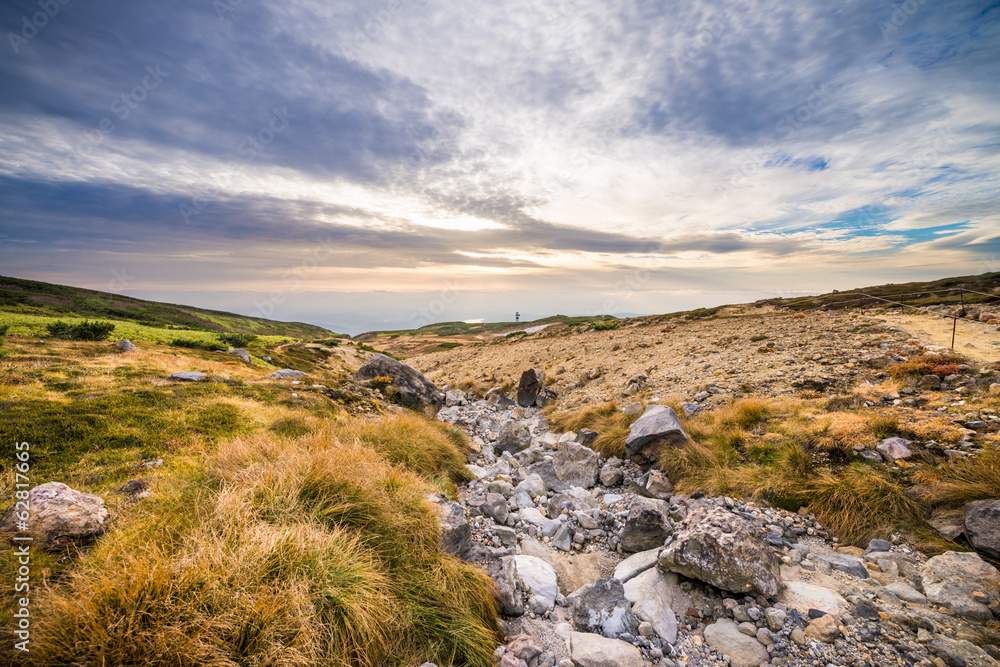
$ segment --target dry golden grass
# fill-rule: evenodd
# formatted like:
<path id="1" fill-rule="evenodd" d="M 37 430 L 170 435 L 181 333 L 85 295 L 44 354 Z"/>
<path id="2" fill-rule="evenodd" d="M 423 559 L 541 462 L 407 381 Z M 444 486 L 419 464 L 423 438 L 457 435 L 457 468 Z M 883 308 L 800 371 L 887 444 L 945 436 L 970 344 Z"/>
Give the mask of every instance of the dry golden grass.
<path id="1" fill-rule="evenodd" d="M 35 664 L 261 665 L 412 665 L 428 659 L 443 664 L 489 666 L 496 641 L 492 584 L 482 572 L 438 551 L 438 526 L 425 496 L 436 489 L 422 476 L 392 463 L 353 434 L 346 445 L 329 429 L 296 439 L 259 434 L 223 444 L 207 463 L 207 479 L 200 483 L 180 482 L 103 539 L 66 581 L 47 588 L 38 596 L 39 616 L 31 657 Z"/>
<path id="2" fill-rule="evenodd" d="M 873 467 L 854 464 L 833 472 L 822 472 L 809 482 L 805 490 L 808 508 L 816 514 L 820 521 L 831 527 L 840 538 L 848 543 L 865 544 L 872 538 L 884 538 L 897 527 L 912 522 L 919 514 L 919 506 L 904 494 L 905 487 L 885 472 Z"/>
<path id="3" fill-rule="evenodd" d="M 350 419 L 337 429 L 338 436 L 345 441 L 356 440 L 371 447 L 392 462 L 431 478 L 441 478 L 453 482 L 467 481 L 472 478 L 465 466 L 469 445 L 467 437 L 462 431 L 443 423 L 430 420 L 410 412 L 396 412 L 378 419 Z"/>
<path id="4" fill-rule="evenodd" d="M 556 413 L 557 406 L 553 403 L 543 411 L 549 418 L 554 429 L 578 432 L 582 429 L 589 429 L 598 433 L 598 437 L 590 447 L 608 457 L 614 456 L 625 457 L 625 443 L 631 425 L 640 415 L 625 415 L 618 407 L 614 400 L 594 407 L 588 407 L 569 412 Z"/>
<path id="5" fill-rule="evenodd" d="M 987 448 L 982 455 L 970 458 L 953 460 L 939 467 L 923 469 L 914 475 L 914 480 L 919 486 L 921 499 L 931 504 L 949 507 L 958 507 L 975 500 L 1000 498 L 1000 448 L 994 445 Z"/>

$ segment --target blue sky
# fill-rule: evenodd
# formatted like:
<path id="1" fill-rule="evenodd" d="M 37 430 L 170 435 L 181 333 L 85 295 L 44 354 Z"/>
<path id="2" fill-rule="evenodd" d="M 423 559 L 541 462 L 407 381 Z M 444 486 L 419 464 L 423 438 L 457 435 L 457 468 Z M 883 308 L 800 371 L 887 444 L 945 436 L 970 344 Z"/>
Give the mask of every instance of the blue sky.
<path id="1" fill-rule="evenodd" d="M 666 3 L 654 0 L 473 3 L 414 0 L 344 2 L 225 0 L 38 2 L 0 4 L 0 273 L 319 324 L 349 332 L 443 320 L 591 313 L 644 313 L 871 284 L 996 270 L 1000 245 L 1000 4 L 987 2 L 805 3 L 759 1 Z"/>

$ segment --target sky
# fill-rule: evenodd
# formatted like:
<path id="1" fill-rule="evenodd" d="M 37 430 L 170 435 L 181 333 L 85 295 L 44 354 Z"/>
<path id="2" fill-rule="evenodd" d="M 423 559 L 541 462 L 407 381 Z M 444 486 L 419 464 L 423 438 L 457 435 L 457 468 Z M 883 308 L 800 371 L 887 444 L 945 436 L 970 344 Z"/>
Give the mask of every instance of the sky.
<path id="1" fill-rule="evenodd" d="M 287 320 L 307 321 L 348 333 L 466 319 L 507 320 L 560 314 L 643 314 L 864 286 L 1000 270 L 1000 3 L 920 0 L 899 3 L 736 0 L 731 2 L 595 1 L 296 0 L 0 1 L 0 274 Z"/>

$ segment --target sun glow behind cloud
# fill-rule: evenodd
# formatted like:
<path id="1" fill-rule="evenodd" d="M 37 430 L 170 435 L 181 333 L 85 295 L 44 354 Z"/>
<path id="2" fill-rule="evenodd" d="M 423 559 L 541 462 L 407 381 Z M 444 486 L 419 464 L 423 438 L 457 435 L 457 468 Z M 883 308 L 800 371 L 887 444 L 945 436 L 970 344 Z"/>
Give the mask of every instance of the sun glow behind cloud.
<path id="1" fill-rule="evenodd" d="M 430 290 L 452 278 L 488 292 L 544 284 L 544 292 L 604 293 L 631 279 L 635 294 L 705 283 L 711 295 L 791 284 L 821 289 L 967 271 L 1000 252 L 995 194 L 1000 190 L 1000 8 L 986 2 L 925 3 L 897 31 L 878 28 L 896 6 L 846 1 L 835 13 L 820 5 L 759 0 L 662 6 L 631 0 L 615 5 L 584 0 L 545 5 L 519 0 L 475 7 L 435 0 L 404 2 L 387 14 L 369 3 L 293 0 L 278 7 L 244 2 L 222 25 L 208 3 L 178 0 L 167 15 L 145 0 L 114 10 L 91 6 L 63 14 L 16 56 L 0 61 L 0 82 L 13 93 L 0 101 L 0 261 L 9 273 L 102 288 L 110 271 L 130 265 L 137 287 L 214 285 L 219 289 L 285 290 L 285 275 L 315 262 L 295 284 L 300 292 Z M 108 104 L 140 83 L 148 65 L 170 73 L 121 119 Z M 34 4 L 17 0 L 0 9 L 0 24 L 15 25 Z M 567 300 L 539 294 L 553 311 Z M 114 131 L 100 133 L 103 118 L 113 121 Z"/>

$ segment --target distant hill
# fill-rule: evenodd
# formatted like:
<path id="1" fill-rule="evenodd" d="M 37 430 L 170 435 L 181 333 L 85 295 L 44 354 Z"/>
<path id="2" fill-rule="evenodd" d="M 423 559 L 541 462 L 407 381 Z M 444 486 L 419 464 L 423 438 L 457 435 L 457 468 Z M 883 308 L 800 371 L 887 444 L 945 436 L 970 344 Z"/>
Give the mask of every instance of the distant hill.
<path id="1" fill-rule="evenodd" d="M 354 338 L 364 341 L 372 340 L 376 338 L 400 336 L 448 336 L 463 335 L 496 334 L 512 331 L 521 330 L 542 325 L 560 323 L 572 326 L 619 319 L 612 316 L 605 315 L 599 316 L 575 316 L 556 315 L 527 322 L 501 322 L 485 323 L 443 322 L 426 325 L 417 329 L 401 330 L 373 331 L 360 334 Z"/>
<path id="2" fill-rule="evenodd" d="M 770 305 L 796 310 L 814 310 L 819 309 L 834 310 L 863 307 L 867 308 L 886 307 L 892 308 L 894 303 L 901 303 L 908 306 L 923 307 L 942 304 L 976 304 L 1000 302 L 1000 271 L 976 275 L 953 277 L 936 280 L 873 286 L 812 296 L 770 299 L 759 301 L 754 305 Z"/>
<path id="3" fill-rule="evenodd" d="M 337 335 L 321 327 L 297 322 L 284 322 L 195 307 L 149 301 L 111 293 L 10 277 L 0 276 L 0 312 L 47 317 L 79 317 L 129 321 L 145 326 L 163 328 L 178 328 L 220 332 L 227 331 L 261 335 L 284 336 L 301 339 L 326 338 Z"/>

